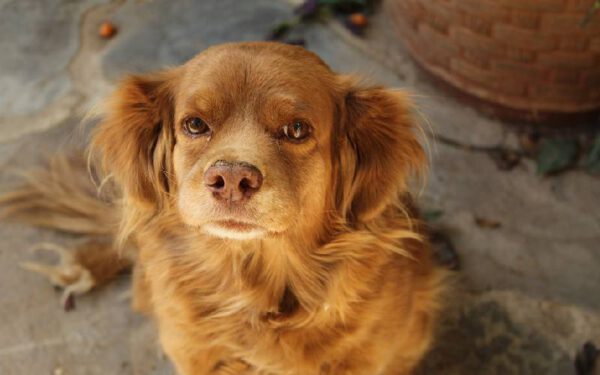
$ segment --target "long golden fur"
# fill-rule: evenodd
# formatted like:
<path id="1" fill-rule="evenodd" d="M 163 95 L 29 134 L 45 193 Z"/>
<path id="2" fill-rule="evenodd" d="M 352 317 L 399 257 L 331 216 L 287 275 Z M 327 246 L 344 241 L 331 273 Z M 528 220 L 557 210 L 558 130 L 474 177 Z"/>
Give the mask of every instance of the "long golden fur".
<path id="1" fill-rule="evenodd" d="M 407 179 L 425 168 L 425 153 L 415 137 L 410 103 L 402 92 L 359 84 L 353 77 L 335 74 L 315 55 L 299 47 L 260 42 L 229 44 L 209 48 L 182 66 L 154 74 L 131 77 L 122 82 L 107 104 L 106 113 L 91 139 L 91 160 L 115 191 L 98 200 L 90 187 L 79 183 L 85 172 L 63 157 L 51 170 L 32 175 L 26 190 L 6 195 L 1 201 L 10 213 L 51 228 L 113 238 L 116 246 L 83 247 L 79 252 L 101 252 L 84 264 L 98 284 L 126 264 L 113 261 L 118 251 L 134 262 L 134 306 L 157 319 L 162 346 L 181 375 L 222 374 L 308 375 L 313 374 L 411 374 L 429 347 L 443 289 L 443 273 L 432 263 L 430 251 L 407 190 Z M 208 170 L 222 161 L 247 165 L 262 176 L 260 189 L 241 201 L 218 200 L 204 182 Z M 302 140 L 290 139 L 280 129 L 296 122 L 309 131 Z M 206 134 L 191 135 L 184 124 L 197 117 L 210 127 Z M 115 266 L 105 267 L 109 258 Z"/>

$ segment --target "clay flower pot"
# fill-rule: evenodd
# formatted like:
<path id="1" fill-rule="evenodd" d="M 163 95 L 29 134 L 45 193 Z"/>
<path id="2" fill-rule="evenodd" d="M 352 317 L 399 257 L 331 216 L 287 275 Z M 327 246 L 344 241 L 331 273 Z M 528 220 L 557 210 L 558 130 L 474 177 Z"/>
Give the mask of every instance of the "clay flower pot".
<path id="1" fill-rule="evenodd" d="M 600 108 L 600 11 L 582 27 L 582 21 L 593 5 L 595 0 L 385 0 L 384 6 L 393 19 L 401 38 L 418 64 L 438 79 L 464 94 L 480 108 L 505 118 L 537 123 L 543 122 L 572 124 L 575 117 L 596 118 Z"/>

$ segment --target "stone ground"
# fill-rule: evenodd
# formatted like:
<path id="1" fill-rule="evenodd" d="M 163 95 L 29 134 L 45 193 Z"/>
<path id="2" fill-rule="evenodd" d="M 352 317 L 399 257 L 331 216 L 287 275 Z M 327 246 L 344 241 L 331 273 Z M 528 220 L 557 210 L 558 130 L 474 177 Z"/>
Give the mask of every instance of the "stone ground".
<path id="1" fill-rule="evenodd" d="M 316 52 L 337 71 L 364 75 L 376 82 L 413 91 L 425 123 L 438 138 L 430 138 L 432 166 L 427 188 L 421 196 L 424 206 L 444 212 L 435 224 L 449 235 L 461 257 L 462 267 L 456 295 L 451 299 L 435 348 L 425 361 L 422 374 L 501 374 L 562 375 L 574 373 L 572 362 L 576 349 L 589 340 L 600 342 L 600 182 L 576 169 L 552 178 L 538 177 L 532 160 L 525 160 L 513 171 L 499 171 L 489 154 L 456 145 L 517 147 L 516 136 L 500 122 L 486 118 L 435 88 L 393 38 L 389 19 L 383 11 L 374 17 L 372 26 L 364 41 L 351 36 L 335 22 L 304 29 L 308 48 Z M 53 153 L 81 146 L 84 141 L 78 126 L 83 115 L 114 87 L 115 80 L 130 72 L 142 72 L 182 62 L 209 45 L 227 41 L 263 39 L 271 26 L 290 16 L 294 7 L 284 0 L 141 1 L 67 0 L 0 0 L 0 186 L 5 190 L 17 182 L 11 171 L 31 167 Z M 41 277 L 20 270 L 16 263 L 34 257 L 27 249 L 39 241 L 73 244 L 78 239 L 4 222 L 0 229 L 0 374 L 172 374 L 172 370 L 156 346 L 153 324 L 129 311 L 127 296 L 128 277 L 78 300 L 76 310 L 66 313 L 58 306 L 59 295 Z M 111 41 L 97 38 L 99 22 L 109 19 L 119 26 L 119 32 Z M 498 229 L 479 228 L 474 218 L 483 218 L 501 223 Z"/>

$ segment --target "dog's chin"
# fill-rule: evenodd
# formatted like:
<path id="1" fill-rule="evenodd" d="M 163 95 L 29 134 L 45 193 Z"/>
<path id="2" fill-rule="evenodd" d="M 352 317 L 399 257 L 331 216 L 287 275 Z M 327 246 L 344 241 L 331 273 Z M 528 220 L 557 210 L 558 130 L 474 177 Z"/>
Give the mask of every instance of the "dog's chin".
<path id="1" fill-rule="evenodd" d="M 210 222 L 202 225 L 202 229 L 206 234 L 220 238 L 236 240 L 248 240 L 262 238 L 269 234 L 268 230 L 260 226 L 246 223 L 228 220 L 226 221 L 220 221 Z"/>

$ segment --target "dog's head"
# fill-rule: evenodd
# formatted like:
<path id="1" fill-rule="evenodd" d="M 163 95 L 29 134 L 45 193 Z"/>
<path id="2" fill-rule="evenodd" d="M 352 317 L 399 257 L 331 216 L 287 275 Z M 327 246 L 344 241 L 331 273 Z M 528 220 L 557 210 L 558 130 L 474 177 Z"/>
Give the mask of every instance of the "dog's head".
<path id="1" fill-rule="evenodd" d="M 297 233 L 318 233 L 332 218 L 353 225 L 375 219 L 397 196 L 411 170 L 420 169 L 424 162 L 424 153 L 414 135 L 409 105 L 403 93 L 376 87 L 363 87 L 350 77 L 335 74 L 316 56 L 302 48 L 275 43 L 258 42 L 220 45 L 206 50 L 182 66 L 155 74 L 132 77 L 124 81 L 110 100 L 105 120 L 98 127 L 92 142 L 92 149 L 100 151 L 104 167 L 123 188 L 126 202 L 140 212 L 154 215 L 166 210 L 176 211 L 184 223 L 218 237 L 241 239 Z"/>

